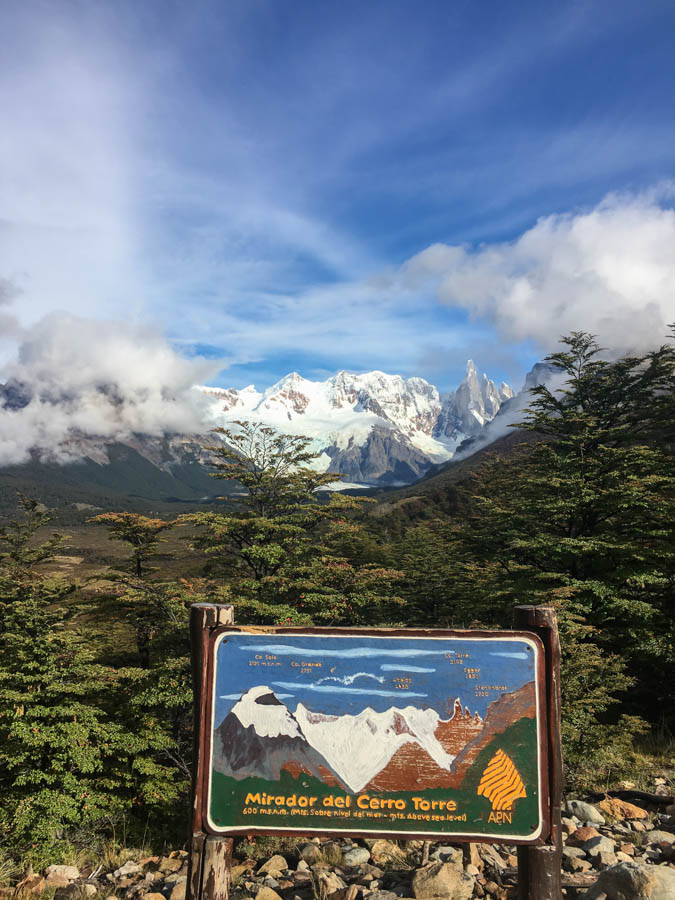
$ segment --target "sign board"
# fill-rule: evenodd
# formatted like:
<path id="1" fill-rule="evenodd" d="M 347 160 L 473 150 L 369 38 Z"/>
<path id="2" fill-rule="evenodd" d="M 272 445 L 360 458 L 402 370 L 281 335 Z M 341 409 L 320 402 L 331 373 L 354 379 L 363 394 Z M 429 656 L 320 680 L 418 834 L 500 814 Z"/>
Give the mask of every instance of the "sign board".
<path id="1" fill-rule="evenodd" d="M 226 627 L 215 630 L 210 639 L 201 742 L 206 774 L 199 789 L 204 831 L 216 835 L 263 833 L 334 834 L 536 843 L 548 837 L 549 815 L 544 648 L 536 634 L 524 632 L 467 632 L 337 629 L 271 629 Z"/>

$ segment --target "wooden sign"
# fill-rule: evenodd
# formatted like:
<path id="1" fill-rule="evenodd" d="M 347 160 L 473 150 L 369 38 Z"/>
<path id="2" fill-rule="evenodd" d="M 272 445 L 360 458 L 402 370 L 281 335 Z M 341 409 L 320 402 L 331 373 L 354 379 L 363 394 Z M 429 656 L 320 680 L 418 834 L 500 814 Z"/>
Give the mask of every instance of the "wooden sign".
<path id="1" fill-rule="evenodd" d="M 549 777 L 547 761 L 546 680 L 543 643 L 536 634 L 524 632 L 465 632 L 338 629 L 254 629 L 227 627 L 210 632 L 200 738 L 201 777 L 196 787 L 203 831 L 213 835 L 314 833 L 531 843 L 541 843 L 549 834 Z"/>

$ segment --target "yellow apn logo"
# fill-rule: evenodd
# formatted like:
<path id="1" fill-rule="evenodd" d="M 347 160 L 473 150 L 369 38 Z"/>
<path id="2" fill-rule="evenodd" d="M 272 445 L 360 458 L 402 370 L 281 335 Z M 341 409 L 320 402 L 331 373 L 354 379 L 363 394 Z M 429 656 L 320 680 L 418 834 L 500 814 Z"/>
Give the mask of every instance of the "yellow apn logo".
<path id="1" fill-rule="evenodd" d="M 494 754 L 484 771 L 477 789 L 477 794 L 485 797 L 492 803 L 492 809 L 488 821 L 500 823 L 512 823 L 512 803 L 517 799 L 526 797 L 525 785 L 510 757 L 500 749 Z"/>

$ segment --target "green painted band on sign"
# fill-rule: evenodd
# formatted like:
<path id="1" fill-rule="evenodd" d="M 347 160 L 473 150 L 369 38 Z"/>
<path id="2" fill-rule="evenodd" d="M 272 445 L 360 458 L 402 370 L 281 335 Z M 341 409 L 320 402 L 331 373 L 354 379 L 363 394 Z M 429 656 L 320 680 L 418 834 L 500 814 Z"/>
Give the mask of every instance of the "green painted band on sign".
<path id="1" fill-rule="evenodd" d="M 264 831 L 330 832 L 415 835 L 442 834 L 498 840 L 535 840 L 543 833 L 542 754 L 542 648 L 536 637 L 503 633 L 408 637 L 400 633 L 260 633 L 231 629 L 214 640 L 207 812 L 207 830 L 217 833 Z"/>

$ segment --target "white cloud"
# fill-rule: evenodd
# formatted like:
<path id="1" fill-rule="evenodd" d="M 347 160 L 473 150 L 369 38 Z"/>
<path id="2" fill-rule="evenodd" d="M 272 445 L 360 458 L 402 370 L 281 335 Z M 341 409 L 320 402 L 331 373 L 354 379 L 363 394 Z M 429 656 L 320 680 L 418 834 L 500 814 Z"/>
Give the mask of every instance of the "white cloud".
<path id="1" fill-rule="evenodd" d="M 398 272 L 402 285 L 414 291 L 431 281 L 436 283 L 439 300 L 448 305 L 467 310 L 471 315 L 494 324 L 506 340 L 532 340 L 546 350 L 558 336 L 579 329 L 597 334 L 602 344 L 616 351 L 639 351 L 664 342 L 668 323 L 675 320 L 675 210 L 667 205 L 669 194 L 666 189 L 639 195 L 610 195 L 590 211 L 544 217 L 514 241 L 484 245 L 476 248 L 435 244 L 410 259 Z"/>
<path id="2" fill-rule="evenodd" d="M 13 408 L 0 408 L 0 466 L 27 461 L 32 450 L 45 457 L 62 461 L 78 457 L 81 452 L 78 440 L 84 436 L 102 437 L 111 440 L 129 438 L 134 432 L 158 436 L 168 432 L 190 433 L 204 430 L 192 386 L 213 376 L 223 366 L 221 361 L 188 360 L 177 355 L 162 337 L 149 330 L 113 322 L 97 322 L 64 314 L 52 314 L 26 330 L 16 358 L 5 366 L 2 374 L 14 397 Z"/>

